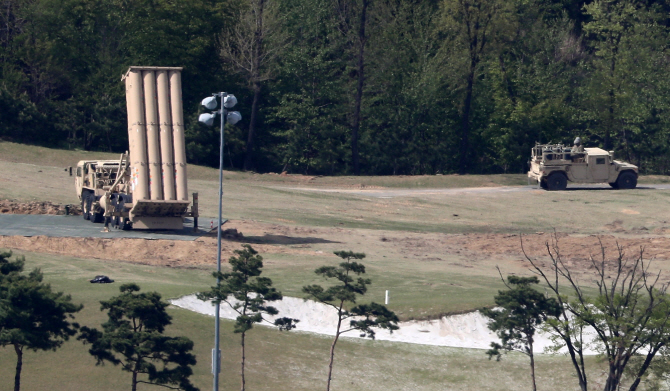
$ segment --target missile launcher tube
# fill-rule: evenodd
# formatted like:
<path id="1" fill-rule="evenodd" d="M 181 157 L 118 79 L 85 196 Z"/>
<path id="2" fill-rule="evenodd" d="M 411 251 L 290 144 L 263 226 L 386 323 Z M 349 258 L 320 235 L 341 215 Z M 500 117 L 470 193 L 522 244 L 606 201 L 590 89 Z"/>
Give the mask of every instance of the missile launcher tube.
<path id="1" fill-rule="evenodd" d="M 162 164 L 161 173 L 163 185 L 163 195 L 165 200 L 176 200 L 174 169 L 174 165 L 172 120 L 169 95 L 170 91 L 168 77 L 168 71 L 164 70 L 156 70 L 157 89 L 160 129 L 160 140 L 161 160 Z"/>
<path id="2" fill-rule="evenodd" d="M 126 84 L 127 107 L 129 128 L 129 146 L 131 166 L 131 186 L 134 202 L 149 199 L 147 163 L 147 146 L 145 120 L 143 98 L 143 84 L 141 72 L 129 72 L 125 80 Z"/>
<path id="3" fill-rule="evenodd" d="M 163 188 L 161 174 L 161 156 L 159 136 L 159 122 L 157 105 L 156 84 L 155 72 L 151 71 L 143 71 L 144 100 L 145 106 L 148 160 L 149 187 L 151 200 L 163 200 Z"/>
<path id="4" fill-rule="evenodd" d="M 170 85 L 170 99 L 172 111 L 173 136 L 175 172 L 175 177 L 177 200 L 189 201 L 188 193 L 187 181 L 184 125 L 183 114 L 183 108 L 181 92 L 181 75 L 180 71 L 169 71 Z"/>

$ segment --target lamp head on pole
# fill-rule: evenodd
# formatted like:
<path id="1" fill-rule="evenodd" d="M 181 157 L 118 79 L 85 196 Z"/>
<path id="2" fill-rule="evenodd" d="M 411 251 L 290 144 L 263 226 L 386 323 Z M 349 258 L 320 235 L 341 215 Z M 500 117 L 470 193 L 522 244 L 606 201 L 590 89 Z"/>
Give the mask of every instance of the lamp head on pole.
<path id="1" fill-rule="evenodd" d="M 232 108 L 237 104 L 237 100 L 235 96 L 233 94 L 229 94 L 223 97 L 223 106 L 228 109 Z"/>
<path id="2" fill-rule="evenodd" d="M 231 111 L 233 112 L 228 112 L 226 118 L 227 122 L 231 124 L 232 125 L 234 125 L 242 119 L 242 118 L 241 114 L 237 111 Z"/>
<path id="3" fill-rule="evenodd" d="M 198 121 L 210 127 L 213 126 L 216 115 L 216 113 L 203 113 L 199 115 Z"/>
<path id="4" fill-rule="evenodd" d="M 202 100 L 201 105 L 210 110 L 213 110 L 217 108 L 218 104 L 217 99 L 216 101 L 216 96 L 212 96 L 206 98 Z"/>

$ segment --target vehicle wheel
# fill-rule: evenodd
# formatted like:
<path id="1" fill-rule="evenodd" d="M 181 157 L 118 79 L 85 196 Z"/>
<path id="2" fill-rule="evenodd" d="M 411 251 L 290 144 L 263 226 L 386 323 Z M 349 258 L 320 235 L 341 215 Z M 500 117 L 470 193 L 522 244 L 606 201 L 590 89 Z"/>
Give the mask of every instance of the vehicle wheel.
<path id="1" fill-rule="evenodd" d="M 617 183 L 615 182 L 613 183 L 609 183 L 610 186 L 614 189 L 618 189 L 619 187 Z"/>
<path id="2" fill-rule="evenodd" d="M 91 216 L 91 221 L 94 223 L 100 223 L 104 222 L 104 214 L 101 212 L 93 212 Z"/>
<path id="3" fill-rule="evenodd" d="M 541 179 L 540 184 L 540 186 L 541 188 L 546 190 L 547 188 L 547 183 L 545 179 Z"/>
<path id="4" fill-rule="evenodd" d="M 567 178 L 561 173 L 553 173 L 548 177 L 546 181 L 548 190 L 553 191 L 561 190 L 565 190 L 567 186 Z"/>
<path id="5" fill-rule="evenodd" d="M 97 213 L 93 211 L 93 205 L 95 202 L 95 197 L 93 194 L 89 194 L 88 197 L 88 201 L 86 201 L 87 208 L 88 212 L 88 220 L 91 220 L 91 223 L 101 223 L 104 218 L 101 213 Z"/>
<path id="6" fill-rule="evenodd" d="M 132 221 L 131 223 L 128 219 L 122 218 L 121 221 L 121 229 L 125 231 L 133 229 L 132 228 Z"/>
<path id="7" fill-rule="evenodd" d="M 634 189 L 637 184 L 637 176 L 633 173 L 629 171 L 623 171 L 619 176 L 616 183 L 617 183 L 618 188 L 623 189 Z"/>
<path id="8" fill-rule="evenodd" d="M 84 220 L 89 220 L 90 217 L 88 213 L 88 204 L 87 206 L 88 200 L 88 194 L 84 194 L 83 196 L 82 194 L 81 204 L 81 208 L 82 216 Z"/>

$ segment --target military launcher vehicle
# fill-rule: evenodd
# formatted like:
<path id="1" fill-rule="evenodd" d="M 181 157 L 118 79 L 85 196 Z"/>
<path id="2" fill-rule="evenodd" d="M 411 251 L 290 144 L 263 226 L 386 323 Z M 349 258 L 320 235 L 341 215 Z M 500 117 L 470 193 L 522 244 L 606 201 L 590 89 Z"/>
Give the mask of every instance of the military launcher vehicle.
<path id="1" fill-rule="evenodd" d="M 194 217 L 194 228 L 197 227 L 198 208 L 197 193 L 193 193 L 193 204 L 189 201 L 186 174 L 186 160 L 181 85 L 181 68 L 165 67 L 130 67 L 125 77 L 128 118 L 129 150 L 117 160 L 87 160 L 78 162 L 76 170 L 75 189 L 80 200 L 84 219 L 97 223 L 105 221 L 120 229 L 183 229 L 184 216 Z"/>
<path id="2" fill-rule="evenodd" d="M 529 163 L 530 169 L 527 175 L 529 179 L 535 181 L 543 188 L 547 190 L 562 190 L 566 189 L 568 181 L 576 183 L 607 183 L 615 189 L 632 189 L 636 187 L 638 176 L 638 167 L 634 165 L 613 159 L 613 151 L 609 152 L 599 148 L 584 148 L 583 152 L 572 153 L 572 148 L 559 144 L 537 144 L 532 150 L 532 155 Z"/>

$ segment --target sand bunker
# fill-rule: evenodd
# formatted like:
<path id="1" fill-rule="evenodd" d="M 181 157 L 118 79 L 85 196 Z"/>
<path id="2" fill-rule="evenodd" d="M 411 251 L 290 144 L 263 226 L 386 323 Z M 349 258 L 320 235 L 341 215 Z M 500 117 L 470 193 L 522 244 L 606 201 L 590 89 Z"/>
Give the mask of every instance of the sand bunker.
<path id="1" fill-rule="evenodd" d="M 443 317 L 438 320 L 422 321 L 409 321 L 399 323 L 399 329 L 391 333 L 385 330 L 377 330 L 375 339 L 388 341 L 452 347 L 482 349 L 490 349 L 490 342 L 499 342 L 499 338 L 487 328 L 487 319 L 477 311 L 470 313 Z M 325 335 L 334 335 L 337 322 L 337 316 L 333 308 L 317 302 L 290 297 L 284 297 L 282 301 L 271 303 L 279 312 L 279 317 L 289 317 L 299 319 L 296 331 L 309 332 Z M 200 301 L 193 294 L 170 301 L 173 305 L 203 314 L 214 316 L 214 307 L 212 303 Z M 545 348 L 552 345 L 548 335 L 541 333 L 535 337 L 534 352 L 539 353 L 544 352 Z M 225 303 L 220 306 L 220 318 L 235 319 L 238 315 Z M 359 334 L 353 330 L 343 336 L 354 338 L 360 338 Z M 586 354 L 596 354 L 593 350 Z M 276 317 L 268 317 L 269 321 Z"/>

